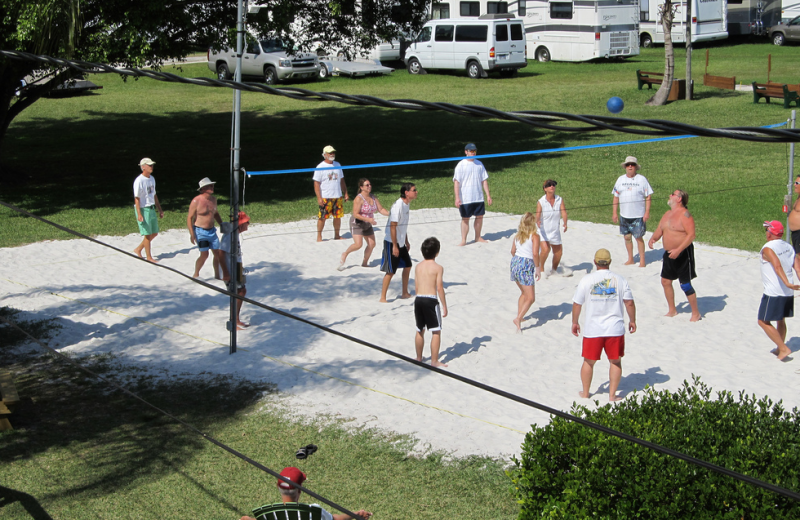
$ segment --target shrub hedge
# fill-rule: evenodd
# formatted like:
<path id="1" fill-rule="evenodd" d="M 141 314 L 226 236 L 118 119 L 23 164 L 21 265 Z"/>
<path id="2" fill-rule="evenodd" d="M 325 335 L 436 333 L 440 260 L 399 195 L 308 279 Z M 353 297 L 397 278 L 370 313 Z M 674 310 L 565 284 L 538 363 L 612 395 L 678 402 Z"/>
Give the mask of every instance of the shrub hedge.
<path id="1" fill-rule="evenodd" d="M 544 428 L 536 427 L 526 435 L 520 460 L 514 459 L 516 467 L 508 472 L 514 484 L 514 492 L 521 506 L 520 519 L 548 518 L 575 519 L 595 518 L 668 519 L 800 519 L 800 503 L 780 495 L 560 418 L 555 418 Z M 798 410 L 785 411 L 780 402 L 739 393 L 738 400 L 728 391 L 718 392 L 715 401 L 710 398 L 712 390 L 694 376 L 692 384 L 687 382 L 675 393 L 648 388 L 615 405 L 606 405 L 593 411 L 575 404 L 572 410 L 574 415 L 793 491 L 800 492 L 800 431 Z"/>

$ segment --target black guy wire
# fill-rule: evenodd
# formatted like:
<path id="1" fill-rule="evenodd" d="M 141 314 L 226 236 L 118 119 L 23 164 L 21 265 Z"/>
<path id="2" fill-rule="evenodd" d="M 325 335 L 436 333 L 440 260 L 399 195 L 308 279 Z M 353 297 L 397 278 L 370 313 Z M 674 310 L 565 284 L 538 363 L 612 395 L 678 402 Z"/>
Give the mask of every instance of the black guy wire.
<path id="1" fill-rule="evenodd" d="M 0 50 L 0 56 L 21 61 L 33 61 L 40 64 L 63 68 L 69 68 L 82 73 L 111 73 L 135 77 L 146 77 L 154 80 L 224 88 L 283 96 L 294 100 L 329 101 L 358 106 L 375 106 L 385 108 L 425 111 L 443 111 L 457 115 L 521 122 L 542 129 L 573 132 L 587 132 L 603 130 L 611 130 L 630 134 L 664 136 L 686 135 L 736 139 L 748 141 L 777 143 L 800 142 L 800 129 L 774 129 L 754 127 L 735 127 L 720 129 L 712 129 L 666 120 L 639 120 L 597 115 L 578 115 L 558 112 L 540 111 L 525 111 L 507 112 L 488 107 L 423 101 L 410 99 L 388 100 L 366 95 L 351 95 L 333 92 L 317 92 L 293 87 L 277 88 L 254 82 L 238 82 L 213 78 L 185 78 L 175 74 L 132 68 L 116 68 L 106 64 L 75 60 L 69 60 L 19 51 Z"/>
<path id="2" fill-rule="evenodd" d="M 193 432 L 198 434 L 208 441 L 225 450 L 244 461 L 282 481 L 287 483 L 332 507 L 355 518 L 359 518 L 352 512 L 338 505 L 282 476 L 278 473 L 237 451 L 168 412 L 152 404 L 135 393 L 98 374 L 62 353 L 52 348 L 33 336 L 13 322 L 0 316 L 1 321 L 21 332 L 40 346 L 64 360 L 80 370 L 85 372 L 107 384 L 113 388 L 122 392 L 149 407 L 168 417 Z"/>
<path id="3" fill-rule="evenodd" d="M 166 269 L 218 293 L 234 297 L 255 306 L 308 325 L 358 344 L 368 347 L 388 355 L 474 387 L 561 418 L 681 460 L 755 486 L 768 490 L 796 501 L 800 501 L 800 493 L 789 490 L 728 469 L 694 457 L 587 420 L 548 406 L 437 367 L 434 367 L 393 351 L 290 313 L 233 293 L 192 277 L 176 269 L 160 264 L 153 264 L 136 255 L 82 234 L 4 202 L 0 200 L 0 205 L 35 219 L 78 237 L 85 239 L 156 267 Z M 219 443 L 220 447 L 234 454 L 238 453 Z M 275 475 L 270 469 L 262 468 L 271 474 Z M 328 505 L 336 506 L 322 499 Z M 316 498 L 321 498 L 311 493 Z"/>

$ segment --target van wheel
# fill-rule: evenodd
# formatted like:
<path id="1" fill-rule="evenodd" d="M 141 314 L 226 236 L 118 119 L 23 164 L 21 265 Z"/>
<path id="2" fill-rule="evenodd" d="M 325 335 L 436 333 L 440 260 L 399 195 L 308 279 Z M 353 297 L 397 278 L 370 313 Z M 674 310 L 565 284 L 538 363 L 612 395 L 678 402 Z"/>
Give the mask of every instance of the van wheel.
<path id="1" fill-rule="evenodd" d="M 275 85 L 278 81 L 277 73 L 274 67 L 269 66 L 264 69 L 264 82 L 268 85 Z"/>
<path id="2" fill-rule="evenodd" d="M 408 63 L 407 67 L 408 73 L 414 75 L 418 75 L 424 73 L 424 70 L 421 65 L 419 61 L 415 58 L 411 58 Z"/>
<path id="3" fill-rule="evenodd" d="M 540 62 L 544 63 L 545 62 L 550 62 L 551 58 L 549 50 L 545 47 L 539 47 L 536 52 L 536 59 Z"/>
<path id="4" fill-rule="evenodd" d="M 319 80 L 324 80 L 328 78 L 329 72 L 327 67 L 325 63 L 320 63 Z"/>
<path id="5" fill-rule="evenodd" d="M 649 34 L 645 33 L 641 35 L 640 40 L 640 47 L 647 48 L 653 47 L 653 43 L 652 38 Z"/>
<path id="6" fill-rule="evenodd" d="M 479 63 L 475 60 L 468 62 L 467 67 L 467 71 L 470 78 L 475 79 L 479 79 L 481 76 L 481 68 Z"/>
<path id="7" fill-rule="evenodd" d="M 219 80 L 231 80 L 231 75 L 226 64 L 221 62 L 217 67 L 217 76 Z"/>

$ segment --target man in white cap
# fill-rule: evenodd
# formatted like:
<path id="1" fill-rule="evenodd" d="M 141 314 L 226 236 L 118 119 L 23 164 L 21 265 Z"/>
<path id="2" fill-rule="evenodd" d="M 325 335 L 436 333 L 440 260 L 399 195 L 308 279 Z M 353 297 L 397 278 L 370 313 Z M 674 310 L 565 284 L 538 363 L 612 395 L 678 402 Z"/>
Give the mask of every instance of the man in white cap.
<path id="1" fill-rule="evenodd" d="M 221 224 L 222 220 L 217 210 L 217 199 L 213 196 L 215 183 L 207 177 L 200 181 L 198 191 L 201 193 L 192 200 L 187 218 L 187 226 L 189 230 L 192 244 L 197 244 L 200 254 L 195 266 L 194 278 L 200 277 L 200 271 L 209 255 L 208 251 L 211 249 L 221 268 L 224 281 L 229 281 L 230 277 L 228 268 L 221 255 L 220 245 L 215 226 L 215 221 Z"/>
<path id="2" fill-rule="evenodd" d="M 777 347 L 772 352 L 781 360 L 788 360 L 791 351 L 785 343 L 787 332 L 785 317 L 793 317 L 794 290 L 800 290 L 800 285 L 795 285 L 792 271 L 795 253 L 791 245 L 782 240 L 784 228 L 780 221 L 769 221 L 763 223 L 766 233 L 767 243 L 761 248 L 761 274 L 764 291 L 758 313 L 758 324 Z M 777 327 L 772 325 L 772 321 L 777 321 Z"/>
<path id="3" fill-rule="evenodd" d="M 492 205 L 492 199 L 489 191 L 488 174 L 481 161 L 474 158 L 477 153 L 477 148 L 475 144 L 469 142 L 465 147 L 465 154 L 467 158 L 460 161 L 456 166 L 453 179 L 454 187 L 455 205 L 458 209 L 462 218 L 461 225 L 461 241 L 458 246 L 466 246 L 470 217 L 474 217 L 475 242 L 487 242 L 481 236 L 482 223 L 485 212 L 485 204 Z M 487 197 L 484 203 L 484 190 Z"/>
<path id="4" fill-rule="evenodd" d="M 156 264 L 157 260 L 151 255 L 151 242 L 159 233 L 158 218 L 163 218 L 164 214 L 156 193 L 156 183 L 152 173 L 155 162 L 149 158 L 143 158 L 139 164 L 142 173 L 135 179 L 133 186 L 135 209 L 139 231 L 143 238 L 142 242 L 133 251 L 142 259 L 142 250 L 144 250 L 146 259 Z"/>
<path id="5" fill-rule="evenodd" d="M 335 161 L 336 150 L 331 145 L 323 147 L 323 162 L 319 163 L 313 175 L 314 187 L 319 209 L 317 227 L 317 242 L 322 242 L 322 233 L 326 219 L 333 218 L 334 236 L 335 241 L 341 239 L 340 234 L 341 219 L 344 213 L 343 208 L 343 201 L 349 200 L 343 172 L 339 163 Z"/>
<path id="6" fill-rule="evenodd" d="M 649 218 L 650 207 L 653 190 L 646 178 L 638 173 L 641 168 L 635 156 L 628 156 L 621 165 L 625 168 L 626 173 L 618 178 L 613 189 L 612 221 L 617 224 L 619 211 L 619 218 L 620 234 L 624 235 L 628 258 L 624 265 L 630 265 L 634 263 L 632 238 L 637 240 L 640 267 L 646 267 L 644 237 L 646 230 L 646 223 Z"/>
<path id="7" fill-rule="evenodd" d="M 622 400 L 615 395 L 621 379 L 622 369 L 621 359 L 624 355 L 625 339 L 624 313 L 627 312 L 629 319 L 628 331 L 633 334 L 636 330 L 636 310 L 631 291 L 626 279 L 610 271 L 611 256 L 608 250 L 599 248 L 594 257 L 594 262 L 597 270 L 582 278 L 573 298 L 572 321 L 572 333 L 577 337 L 581 332 L 579 321 L 582 307 L 586 307 L 582 348 L 583 362 L 581 370 L 582 391 L 578 394 L 583 398 L 589 398 L 594 365 L 601 358 L 601 352 L 605 351 L 610 363 L 609 376 L 609 402 Z"/>

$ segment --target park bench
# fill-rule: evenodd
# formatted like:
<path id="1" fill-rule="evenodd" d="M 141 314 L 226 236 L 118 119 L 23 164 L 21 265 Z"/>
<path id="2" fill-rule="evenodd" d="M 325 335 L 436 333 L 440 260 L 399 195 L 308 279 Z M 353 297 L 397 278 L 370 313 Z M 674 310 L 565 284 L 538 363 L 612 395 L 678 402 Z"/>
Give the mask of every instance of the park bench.
<path id="1" fill-rule="evenodd" d="M 766 103 L 770 103 L 771 98 L 778 98 L 783 99 L 783 104 L 784 108 L 789 108 L 791 103 L 795 102 L 796 106 L 800 107 L 800 84 L 796 85 L 790 85 L 770 82 L 763 84 L 752 82 L 753 89 L 754 103 L 758 103 L 761 98 L 766 98 Z"/>
<path id="2" fill-rule="evenodd" d="M 703 78 L 703 82 L 704 86 L 731 90 L 735 90 L 735 76 L 733 77 L 713 76 L 715 75 L 704 74 Z"/>
<path id="3" fill-rule="evenodd" d="M 10 372 L 6 370 L 0 370 L 0 431 L 5 431 L 13 429 L 7 417 L 12 413 L 11 408 L 19 402 L 18 394 L 12 378 Z"/>
<path id="4" fill-rule="evenodd" d="M 277 503 L 263 506 L 253 509 L 253 514 L 257 520 L 321 520 L 322 516 L 322 509 L 318 506 L 296 503 Z"/>
<path id="5" fill-rule="evenodd" d="M 652 85 L 661 85 L 663 81 L 663 73 L 655 72 L 650 72 L 642 71 L 637 69 L 636 72 L 638 84 L 638 89 L 641 90 L 644 85 L 647 85 L 649 89 L 652 89 Z"/>

